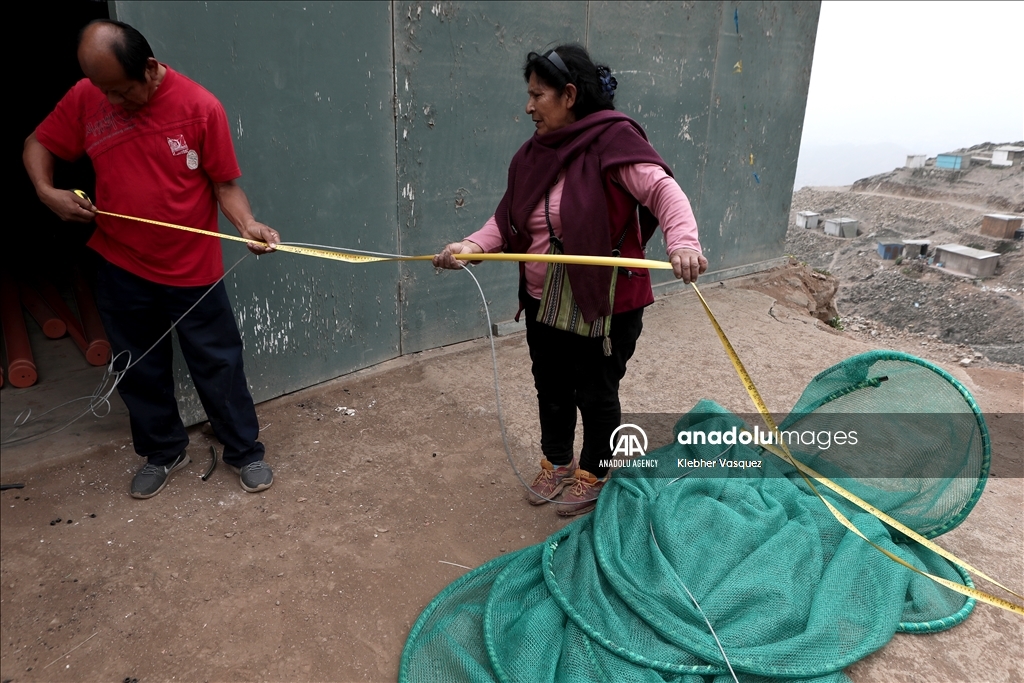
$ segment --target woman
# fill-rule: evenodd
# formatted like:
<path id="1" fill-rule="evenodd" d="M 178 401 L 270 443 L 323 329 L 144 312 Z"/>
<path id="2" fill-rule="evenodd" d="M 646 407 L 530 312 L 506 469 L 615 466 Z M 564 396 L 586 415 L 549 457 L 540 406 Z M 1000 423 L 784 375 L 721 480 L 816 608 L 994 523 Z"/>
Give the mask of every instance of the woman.
<path id="1" fill-rule="evenodd" d="M 479 230 L 460 242 L 449 244 L 433 259 L 434 266 L 455 269 L 463 266 L 453 255 L 490 252 L 560 253 L 644 258 L 643 246 L 660 221 L 675 276 L 690 283 L 708 268 L 697 238 L 697 228 L 688 200 L 671 176 L 671 170 L 647 141 L 644 131 L 629 117 L 614 111 L 613 98 L 616 85 L 608 67 L 595 65 L 583 46 L 562 45 L 544 54 L 529 53 L 523 72 L 529 88 L 526 110 L 535 123 L 536 132 L 511 159 L 507 189 L 493 217 Z M 570 517 L 592 509 L 609 470 L 600 462 L 611 457 L 610 437 L 622 417 L 617 390 L 642 328 L 643 308 L 654 301 L 648 271 L 589 266 L 560 266 L 532 262 L 521 266 L 520 305 L 526 316 L 527 338 L 540 408 L 542 467 L 530 486 L 529 502 L 536 505 L 555 500 L 557 514 Z M 577 467 L 573 464 L 577 407 L 582 417 L 584 440 Z"/>

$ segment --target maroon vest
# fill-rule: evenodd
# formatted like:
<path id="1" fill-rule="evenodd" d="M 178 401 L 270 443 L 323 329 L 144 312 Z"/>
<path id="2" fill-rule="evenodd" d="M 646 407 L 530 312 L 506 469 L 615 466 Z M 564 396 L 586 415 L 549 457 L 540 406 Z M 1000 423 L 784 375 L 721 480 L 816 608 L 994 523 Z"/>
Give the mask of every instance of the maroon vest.
<path id="1" fill-rule="evenodd" d="M 610 224 L 612 228 L 611 238 L 616 245 L 622 237 L 623 230 L 627 231 L 620 250 L 621 257 L 645 259 L 644 246 L 657 226 L 656 222 L 650 225 L 650 230 L 646 235 L 642 234 L 638 213 L 639 203 L 623 187 L 606 177 L 604 183 Z M 629 311 L 649 305 L 654 301 L 649 271 L 645 269 L 628 269 L 618 268 L 613 314 Z"/>
<path id="2" fill-rule="evenodd" d="M 623 114 L 610 110 L 597 112 L 552 133 L 535 135 L 524 143 L 510 163 L 507 189 L 494 215 L 508 252 L 525 253 L 531 242 L 524 227 L 529 215 L 564 167 L 566 171 L 561 203 L 562 241 L 568 254 L 609 256 L 626 228 L 627 232 L 620 251 L 623 257 L 644 258 L 643 246 L 657 227 L 657 220 L 623 188 L 610 180 L 610 172 L 618 166 L 654 162 L 671 175 L 671 170 L 649 143 L 641 126 Z M 609 303 L 612 267 L 569 265 L 567 270 L 574 297 L 586 321 L 590 322 L 612 312 L 623 312 L 647 305 L 654 300 L 647 270 L 619 271 L 613 310 Z"/>

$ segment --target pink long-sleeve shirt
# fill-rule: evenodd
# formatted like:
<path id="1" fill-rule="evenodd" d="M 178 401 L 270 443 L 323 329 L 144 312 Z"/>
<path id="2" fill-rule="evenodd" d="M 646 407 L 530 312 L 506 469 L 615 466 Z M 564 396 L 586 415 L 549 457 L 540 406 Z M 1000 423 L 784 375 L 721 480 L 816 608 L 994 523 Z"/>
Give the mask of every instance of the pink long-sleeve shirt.
<path id="1" fill-rule="evenodd" d="M 702 253 L 697 232 L 697 227 L 689 201 L 674 179 L 656 164 L 635 164 L 615 168 L 611 173 L 611 179 L 620 184 L 641 204 L 649 209 L 659 221 L 665 237 L 668 254 L 684 247 Z M 544 202 L 539 202 L 528 218 L 526 229 L 532 238 L 528 253 L 542 254 L 549 251 L 549 234 L 544 213 Z M 483 227 L 464 239 L 478 245 L 487 253 L 500 252 L 505 247 L 496 221 L 493 215 Z M 558 176 L 550 191 L 549 214 L 555 235 L 561 237 L 560 203 L 565 177 L 564 169 Z M 525 267 L 527 290 L 530 296 L 538 299 L 542 296 L 546 267 L 545 263 L 527 263 Z"/>

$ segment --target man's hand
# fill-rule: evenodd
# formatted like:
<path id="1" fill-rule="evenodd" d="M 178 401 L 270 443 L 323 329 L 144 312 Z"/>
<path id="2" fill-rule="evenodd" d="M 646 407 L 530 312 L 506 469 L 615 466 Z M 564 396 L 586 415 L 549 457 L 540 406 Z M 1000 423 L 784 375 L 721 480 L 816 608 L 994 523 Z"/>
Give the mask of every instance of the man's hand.
<path id="1" fill-rule="evenodd" d="M 235 181 L 231 180 L 223 183 L 214 183 L 214 193 L 222 212 L 235 227 L 243 238 L 255 241 L 247 243 L 247 247 L 253 254 L 260 255 L 273 252 L 281 240 L 277 232 L 268 226 L 255 220 L 246 194 Z M 259 245 L 257 242 L 265 242 L 267 246 Z"/>
<path id="2" fill-rule="evenodd" d="M 95 219 L 97 209 L 92 202 L 77 195 L 73 192 L 66 190 L 61 190 L 51 187 L 38 193 L 39 199 L 62 220 L 68 222 L 88 223 Z"/>
<path id="3" fill-rule="evenodd" d="M 63 221 L 85 223 L 92 221 L 96 214 L 96 208 L 90 201 L 79 196 L 70 191 L 56 189 L 53 184 L 54 157 L 36 138 L 34 132 L 26 138 L 24 145 L 23 160 L 27 172 L 40 200 Z"/>
<path id="4" fill-rule="evenodd" d="M 275 251 L 276 247 L 280 242 L 279 232 L 264 224 L 253 220 L 244 230 L 240 230 L 241 236 L 247 239 L 255 240 L 255 242 L 248 242 L 247 247 L 253 254 L 258 255 L 266 254 Z M 265 242 L 267 246 L 255 243 L 257 242 Z"/>
<path id="5" fill-rule="evenodd" d="M 693 250 L 692 249 L 678 249 L 670 254 L 670 259 L 675 277 L 678 279 L 683 279 L 685 283 L 689 284 L 697 281 L 699 275 L 704 273 L 708 266 L 708 261 L 704 256 Z"/>

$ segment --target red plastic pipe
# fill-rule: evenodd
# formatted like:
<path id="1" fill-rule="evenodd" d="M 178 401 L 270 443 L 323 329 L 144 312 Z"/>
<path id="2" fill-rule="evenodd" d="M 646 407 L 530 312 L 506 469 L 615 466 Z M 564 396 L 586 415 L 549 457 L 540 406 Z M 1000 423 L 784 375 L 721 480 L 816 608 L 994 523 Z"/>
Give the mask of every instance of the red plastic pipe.
<path id="1" fill-rule="evenodd" d="M 32 386 L 38 378 L 16 285 L 10 277 L 5 274 L 0 285 L 0 318 L 2 322 L 8 360 L 8 379 L 13 386 L 20 388 Z"/>
<path id="2" fill-rule="evenodd" d="M 76 272 L 74 276 L 73 287 L 87 342 L 85 353 L 87 361 L 93 366 L 102 366 L 109 362 L 111 354 L 111 348 L 106 336 L 94 299 L 87 283 L 80 273 Z"/>
<path id="3" fill-rule="evenodd" d="M 39 325 L 47 337 L 51 339 L 57 339 L 64 336 L 67 331 L 66 325 L 52 310 L 35 290 L 28 286 L 21 285 L 20 290 L 22 303 Z"/>

